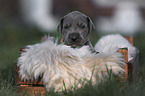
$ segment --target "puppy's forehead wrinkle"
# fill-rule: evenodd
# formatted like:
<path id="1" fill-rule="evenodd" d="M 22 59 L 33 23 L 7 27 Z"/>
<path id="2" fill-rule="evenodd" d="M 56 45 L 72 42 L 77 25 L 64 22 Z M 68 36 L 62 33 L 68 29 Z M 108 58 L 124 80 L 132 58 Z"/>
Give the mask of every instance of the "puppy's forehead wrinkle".
<path id="1" fill-rule="evenodd" d="M 72 17 L 68 16 L 64 19 L 64 25 L 71 25 L 69 24 L 73 25 L 77 25 L 81 24 L 86 25 L 87 23 L 87 19 L 85 17 L 81 17 L 81 16 L 76 17 L 70 16 Z"/>

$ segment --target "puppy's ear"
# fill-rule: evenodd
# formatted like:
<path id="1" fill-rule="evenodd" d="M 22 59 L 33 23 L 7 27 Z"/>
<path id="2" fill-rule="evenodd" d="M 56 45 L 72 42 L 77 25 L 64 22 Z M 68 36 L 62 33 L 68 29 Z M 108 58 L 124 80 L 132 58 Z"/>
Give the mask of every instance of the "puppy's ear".
<path id="1" fill-rule="evenodd" d="M 90 33 L 95 30 L 95 27 L 91 19 L 89 18 L 91 17 L 87 17 L 88 23 L 88 30 L 89 32 L 87 33 Z"/>
<path id="2" fill-rule="evenodd" d="M 61 19 L 57 27 L 57 31 L 60 33 L 62 33 L 63 23 L 64 17 L 62 18 Z"/>

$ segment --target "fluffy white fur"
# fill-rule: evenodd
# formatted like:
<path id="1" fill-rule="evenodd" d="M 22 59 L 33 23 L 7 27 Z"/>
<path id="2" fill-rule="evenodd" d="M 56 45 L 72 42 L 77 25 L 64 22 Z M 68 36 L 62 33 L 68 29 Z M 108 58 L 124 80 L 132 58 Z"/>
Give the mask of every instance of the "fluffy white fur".
<path id="1" fill-rule="evenodd" d="M 106 53 L 100 52 L 99 54 L 91 53 L 88 46 L 85 46 L 81 48 L 77 49 L 70 48 L 69 46 L 63 45 L 62 44 L 58 45 L 57 43 L 50 39 L 47 40 L 47 41 L 37 44 L 29 46 L 25 50 L 18 59 L 18 67 L 20 68 L 19 72 L 22 80 L 37 80 L 39 76 L 40 77 L 42 78 L 43 83 L 48 91 L 52 88 L 55 88 L 55 91 L 59 91 L 64 90 L 64 82 L 65 84 L 66 89 L 70 89 L 71 87 L 76 85 L 80 87 L 82 83 L 78 81 L 83 80 L 85 84 L 86 83 L 85 79 L 88 80 L 92 79 L 92 82 L 97 83 L 102 79 L 104 79 L 102 75 L 108 76 L 106 65 L 108 68 L 108 70 L 112 70 L 113 74 L 117 75 L 121 74 L 119 72 L 123 73 L 124 71 L 123 67 L 124 65 L 122 56 L 119 52 L 112 50 L 114 51 Z M 100 76 L 96 79 L 96 75 Z M 93 76 L 92 74 L 93 71 Z"/>
<path id="2" fill-rule="evenodd" d="M 124 37 L 119 34 L 114 34 L 110 35 L 104 36 L 96 43 L 95 48 L 95 50 L 102 53 L 102 52 L 106 54 L 107 53 L 111 51 L 112 53 L 113 49 L 115 51 L 119 49 L 120 48 L 128 48 L 128 61 L 130 61 L 132 59 L 136 52 L 136 48 L 130 44 L 130 42 L 124 38 Z"/>

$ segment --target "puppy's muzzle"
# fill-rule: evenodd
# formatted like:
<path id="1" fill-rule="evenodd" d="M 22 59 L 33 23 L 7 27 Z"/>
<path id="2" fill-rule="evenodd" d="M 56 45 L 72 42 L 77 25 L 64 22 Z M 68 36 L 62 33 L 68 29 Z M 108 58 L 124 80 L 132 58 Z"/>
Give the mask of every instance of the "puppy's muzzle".
<path id="1" fill-rule="evenodd" d="M 70 33 L 69 36 L 69 41 L 76 43 L 80 43 L 78 42 L 82 40 L 82 39 L 79 33 Z"/>
<path id="2" fill-rule="evenodd" d="M 68 40 L 69 38 L 69 43 L 70 45 L 74 45 L 75 46 L 76 45 L 77 46 L 81 44 L 82 38 L 80 34 L 81 33 L 75 32 L 73 33 L 69 33 Z"/>

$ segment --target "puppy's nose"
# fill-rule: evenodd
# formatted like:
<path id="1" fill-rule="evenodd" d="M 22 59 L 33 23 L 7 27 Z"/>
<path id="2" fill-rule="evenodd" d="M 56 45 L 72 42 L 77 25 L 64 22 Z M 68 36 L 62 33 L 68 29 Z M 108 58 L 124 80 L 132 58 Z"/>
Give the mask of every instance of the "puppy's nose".
<path id="1" fill-rule="evenodd" d="M 74 34 L 72 37 L 71 35 L 71 40 L 74 41 L 76 41 L 77 38 Z"/>
<path id="2" fill-rule="evenodd" d="M 71 33 L 70 35 L 70 39 L 73 41 L 75 41 L 80 38 L 80 34 L 78 33 Z"/>

